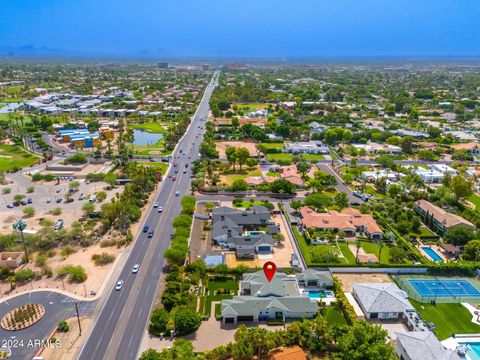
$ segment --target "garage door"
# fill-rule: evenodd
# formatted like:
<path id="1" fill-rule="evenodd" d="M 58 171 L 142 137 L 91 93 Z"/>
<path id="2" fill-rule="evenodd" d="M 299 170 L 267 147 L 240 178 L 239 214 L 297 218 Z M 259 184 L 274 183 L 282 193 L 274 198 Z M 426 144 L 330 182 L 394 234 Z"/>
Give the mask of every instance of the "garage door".
<path id="1" fill-rule="evenodd" d="M 235 321 L 235 319 L 233 318 L 225 318 L 225 323 L 233 324 Z"/>
<path id="2" fill-rule="evenodd" d="M 258 249 L 259 252 L 270 252 L 271 250 L 270 246 L 259 246 Z"/>
<path id="3" fill-rule="evenodd" d="M 238 316 L 237 319 L 237 321 L 253 321 L 254 319 L 254 317 L 252 316 Z"/>

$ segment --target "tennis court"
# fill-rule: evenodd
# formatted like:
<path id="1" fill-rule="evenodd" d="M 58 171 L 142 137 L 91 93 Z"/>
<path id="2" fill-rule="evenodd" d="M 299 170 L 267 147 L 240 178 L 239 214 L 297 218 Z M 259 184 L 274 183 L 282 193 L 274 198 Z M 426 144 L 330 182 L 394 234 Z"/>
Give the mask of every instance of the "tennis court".
<path id="1" fill-rule="evenodd" d="M 408 281 L 418 294 L 422 297 L 432 297 L 436 298 L 449 297 L 480 297 L 480 290 L 475 287 L 469 280 L 454 279 L 450 280 L 444 279 L 408 279 Z"/>

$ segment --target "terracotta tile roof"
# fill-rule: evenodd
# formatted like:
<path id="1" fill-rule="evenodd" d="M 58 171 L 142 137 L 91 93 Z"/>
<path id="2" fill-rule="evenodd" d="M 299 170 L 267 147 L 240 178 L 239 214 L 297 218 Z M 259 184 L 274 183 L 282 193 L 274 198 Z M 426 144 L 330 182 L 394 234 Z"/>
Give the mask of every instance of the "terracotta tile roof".
<path id="1" fill-rule="evenodd" d="M 358 210 L 351 208 L 344 209 L 340 212 L 334 210 L 324 213 L 318 213 L 307 207 L 302 207 L 300 210 L 303 224 L 308 228 L 309 227 L 328 229 L 349 230 L 356 231 L 358 227 L 364 227 L 369 234 L 376 233 L 384 234 L 378 225 L 372 216 L 368 214 L 361 214 Z"/>
<path id="2" fill-rule="evenodd" d="M 279 350 L 275 350 L 271 355 L 271 359 L 274 360 L 305 360 L 307 359 L 304 350 L 297 345 L 290 347 Z"/>
<path id="3" fill-rule="evenodd" d="M 480 144 L 479 144 L 475 142 L 471 142 L 467 143 L 463 143 L 452 145 L 451 147 L 456 150 L 462 150 L 466 149 L 467 150 L 471 150 L 476 148 L 480 148 Z"/>
<path id="4" fill-rule="evenodd" d="M 441 223 L 447 228 L 461 224 L 463 224 L 474 228 L 474 225 L 460 216 L 450 213 L 439 207 L 427 201 L 422 199 L 423 200 L 418 200 L 415 204 L 420 208 L 432 215 L 434 219 Z"/>

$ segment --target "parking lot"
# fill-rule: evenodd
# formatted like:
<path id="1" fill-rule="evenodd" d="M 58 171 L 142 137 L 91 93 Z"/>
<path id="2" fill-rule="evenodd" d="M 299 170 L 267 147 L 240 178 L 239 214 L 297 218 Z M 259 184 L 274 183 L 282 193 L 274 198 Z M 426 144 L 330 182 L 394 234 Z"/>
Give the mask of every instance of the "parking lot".
<path id="1" fill-rule="evenodd" d="M 12 222 L 17 218 L 24 217 L 27 223 L 27 230 L 39 230 L 41 227 L 40 222 L 41 218 L 55 221 L 60 218 L 64 220 L 64 226 L 68 228 L 73 222 L 79 219 L 82 214 L 82 207 L 88 200 L 91 195 L 99 191 L 105 191 L 107 197 L 102 203 L 109 202 L 112 197 L 123 188 L 117 187 L 108 191 L 108 185 L 103 182 L 97 182 L 88 184 L 85 179 L 76 179 L 80 184 L 78 190 L 70 194 L 73 201 L 67 203 L 65 195 L 69 192 L 69 183 L 73 180 L 61 180 L 58 186 L 56 181 L 48 182 L 31 182 L 29 178 L 21 173 L 15 173 L 6 175 L 7 185 L 0 185 L 0 217 L 2 220 L 0 224 L 0 233 L 10 233 Z M 25 200 L 30 199 L 31 203 L 10 208 L 6 207 L 14 203 L 14 197 L 17 193 L 25 195 Z M 34 216 L 26 218 L 22 210 L 27 207 L 32 207 L 36 210 Z M 60 215 L 53 214 L 55 208 L 59 208 L 62 210 Z M 2 190 L 6 188 L 12 189 L 9 194 L 4 194 Z M 27 193 L 27 188 L 33 186 L 35 190 L 31 193 Z M 102 204 L 96 201 L 94 204 L 97 211 Z M 79 200 L 83 193 L 84 200 Z"/>

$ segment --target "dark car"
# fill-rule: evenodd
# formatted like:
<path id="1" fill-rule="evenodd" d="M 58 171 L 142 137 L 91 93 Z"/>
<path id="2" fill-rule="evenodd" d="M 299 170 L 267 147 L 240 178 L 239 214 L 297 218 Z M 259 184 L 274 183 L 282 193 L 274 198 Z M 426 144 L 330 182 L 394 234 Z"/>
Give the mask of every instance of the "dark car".
<path id="1" fill-rule="evenodd" d="M 154 233 L 155 232 L 151 231 L 149 232 L 148 232 L 147 236 L 148 238 L 152 238 Z"/>
<path id="2" fill-rule="evenodd" d="M 28 198 L 27 201 L 28 204 L 32 204 L 33 201 L 32 198 Z"/>
<path id="3" fill-rule="evenodd" d="M 143 232 L 146 233 L 148 232 L 148 227 L 146 224 L 143 228 Z"/>

